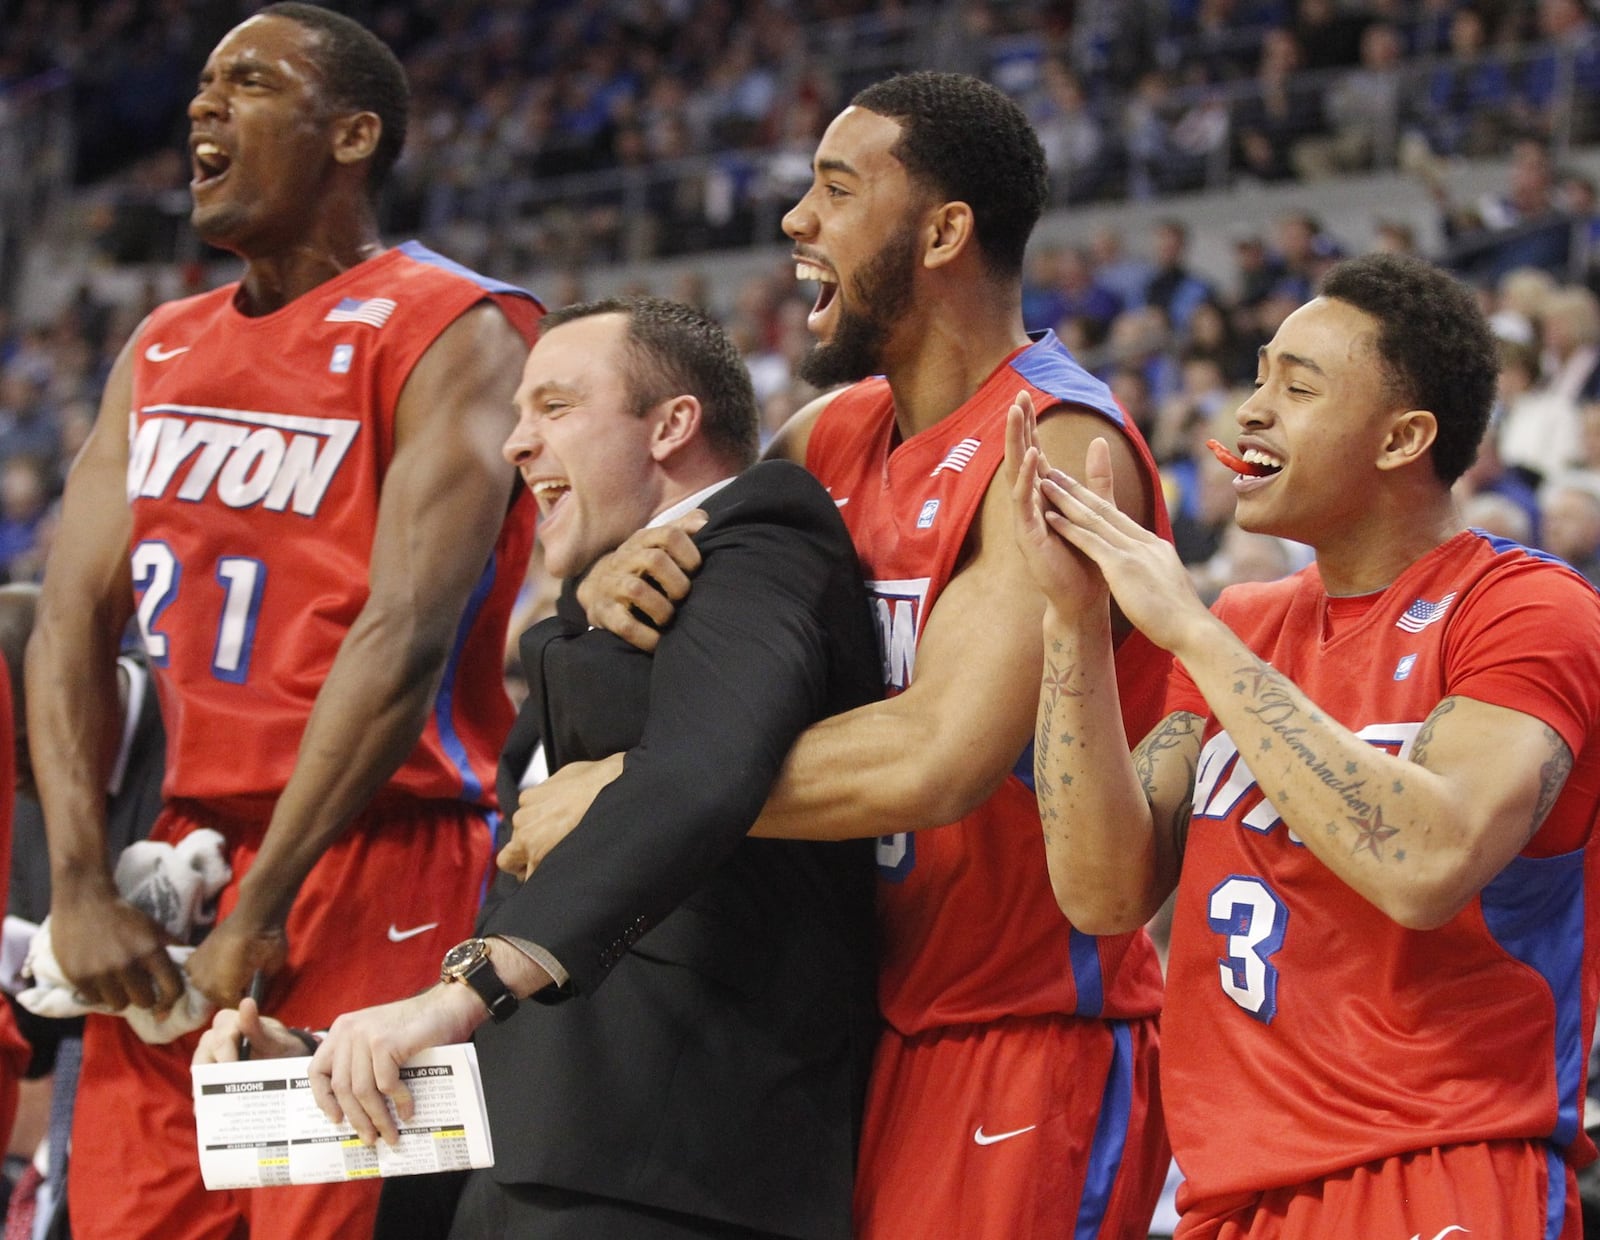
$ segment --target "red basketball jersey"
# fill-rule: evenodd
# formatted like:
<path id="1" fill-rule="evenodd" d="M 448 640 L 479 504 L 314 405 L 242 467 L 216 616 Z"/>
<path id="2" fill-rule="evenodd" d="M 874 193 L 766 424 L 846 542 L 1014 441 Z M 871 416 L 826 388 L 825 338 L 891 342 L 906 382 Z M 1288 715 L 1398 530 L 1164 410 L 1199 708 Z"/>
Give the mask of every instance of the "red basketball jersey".
<path id="1" fill-rule="evenodd" d="M 493 300 L 531 343 L 543 308 L 523 291 L 487 280 L 413 242 L 359 264 L 267 316 L 247 317 L 235 309 L 236 284 L 162 306 L 152 314 L 135 355 L 128 488 L 133 517 L 131 556 L 138 617 L 160 693 L 168 739 L 165 795 L 208 802 L 268 803 L 287 783 L 310 711 L 341 643 L 368 598 L 368 567 L 385 473 L 394 452 L 394 408 L 416 363 L 447 326 L 480 301 Z M 427 726 L 416 748 L 390 779 L 383 793 L 490 804 L 497 752 L 512 717 L 501 673 L 506 627 L 532 544 L 533 506 L 523 490 L 508 483 L 506 522 L 464 613 Z"/>
<path id="2" fill-rule="evenodd" d="M 15 794 L 15 721 L 13 717 L 11 672 L 5 659 L 0 657 L 0 875 L 9 875 L 12 849 L 13 814 Z M 0 999 L 0 1136 L 9 1139 L 16 1114 L 19 1084 L 27 1068 L 31 1052 L 18 1027 L 10 1004 Z M 0 917 L 4 916 L 8 899 L 8 891 L 0 889 Z"/>
<path id="3" fill-rule="evenodd" d="M 1199 1198 L 1300 1184 L 1401 1152 L 1500 1138 L 1547 1139 L 1580 1163 L 1593 1155 L 1580 1123 L 1596 991 L 1596 851 L 1588 847 L 1600 798 L 1600 597 L 1573 571 L 1539 553 L 1468 530 L 1427 554 L 1380 595 L 1329 601 L 1315 565 L 1281 582 L 1229 588 L 1215 609 L 1255 652 L 1303 688 L 1318 707 L 1375 745 L 1406 756 L 1427 716 L 1442 699 L 1455 694 L 1543 719 L 1575 755 L 1565 788 L 1530 845 L 1450 923 L 1429 932 L 1405 930 L 1336 877 L 1285 826 L 1186 674 L 1175 668 L 1169 707 L 1208 718 L 1172 932 L 1161 1073 L 1169 1130 L 1179 1164 Z M 1373 850 L 1388 838 L 1381 818 L 1382 790 L 1349 789 L 1360 806 Z"/>
<path id="4" fill-rule="evenodd" d="M 1160 1006 L 1161 977 L 1153 946 L 1145 931 L 1097 939 L 1074 930 L 1059 910 L 1050 885 L 1034 791 L 1030 745 L 998 791 L 957 824 L 881 838 L 879 844 L 880 1004 L 888 1022 L 902 1033 L 1018 1015 L 1067 1014 L 1116 1019 L 1153 1014 Z M 897 444 L 892 394 L 882 378 L 859 382 L 836 397 L 819 418 L 809 440 L 807 465 L 831 491 L 855 543 L 877 616 L 886 685 L 891 695 L 910 684 L 922 625 L 949 579 L 1003 455 L 1006 411 L 1020 390 L 1029 390 L 1040 413 L 1069 404 L 1099 414 L 1131 444 L 1159 497 L 1155 466 L 1138 431 L 1125 419 L 1106 386 L 1083 370 L 1050 332 L 1004 362 L 966 403 L 936 425 Z M 1116 658 L 1130 736 L 1139 737 L 1156 721 L 1169 660 L 1136 632 L 1123 642 Z M 1170 537 L 1165 510 L 1157 499 L 1158 530 Z"/>

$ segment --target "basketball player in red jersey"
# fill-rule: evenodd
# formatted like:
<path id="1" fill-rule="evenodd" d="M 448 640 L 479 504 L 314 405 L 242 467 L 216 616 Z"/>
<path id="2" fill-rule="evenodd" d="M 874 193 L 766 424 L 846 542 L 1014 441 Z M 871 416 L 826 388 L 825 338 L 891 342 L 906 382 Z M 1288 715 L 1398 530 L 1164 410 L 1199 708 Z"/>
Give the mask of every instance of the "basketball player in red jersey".
<path id="1" fill-rule="evenodd" d="M 868 87 L 830 124 L 815 155 L 813 186 L 785 218 L 800 276 L 823 287 L 809 325 L 821 341 L 803 372 L 818 387 L 853 382 L 795 416 L 776 445 L 827 483 L 853 537 L 878 615 L 889 699 L 830 719 L 801 735 L 754 834 L 818 838 L 879 836 L 880 1003 L 888 1024 L 875 1061 L 858 1167 L 855 1227 L 864 1238 L 953 1235 L 969 1240 L 1075 1236 L 1144 1237 L 1168 1162 L 1155 1086 L 1160 976 L 1153 948 L 1142 928 L 1097 940 L 1062 922 L 1047 883 L 1028 753 L 1043 601 L 1011 537 L 1008 489 L 1000 477 L 1006 408 L 1024 390 L 1045 413 L 1039 432 L 1055 452 L 1078 452 L 1105 436 L 1133 519 L 1167 532 L 1151 456 L 1103 384 L 1082 370 L 1050 332 L 1031 340 L 1022 327 L 1020 285 L 1024 246 L 1046 200 L 1046 169 L 1036 136 L 1016 106 L 981 80 L 921 72 Z M 634 577 L 641 567 L 670 591 L 682 591 L 697 560 L 682 530 L 640 540 L 590 577 L 591 619 L 646 644 L 654 634 L 626 613 L 630 601 L 661 622 L 670 603 Z M 1166 660 L 1135 633 L 1119 652 L 1133 736 L 1153 722 Z M 589 791 L 556 781 L 527 796 L 518 831 L 573 821 L 554 799 Z M 521 844 L 537 856 L 548 844 L 528 834 Z"/>
<path id="2" fill-rule="evenodd" d="M 408 94 L 400 64 L 369 31 L 320 7 L 274 4 L 228 33 L 209 57 L 190 107 L 193 221 L 203 239 L 245 260 L 239 283 L 157 308 L 124 347 L 107 384 L 97 425 L 72 474 L 28 664 L 30 727 L 51 848 L 55 949 L 64 969 L 91 1003 L 169 1009 L 185 987 L 150 920 L 116 897 L 103 850 L 104 793 L 115 703 L 103 694 L 126 622 L 136 614 L 157 680 L 168 734 L 167 808 L 152 834 L 170 841 L 206 825 L 227 837 L 233 874 L 216 927 L 187 963 L 187 982 L 214 1004 L 235 1005 L 257 972 L 268 979 L 264 1006 L 295 1024 L 321 1027 L 339 1012 L 433 980 L 442 951 L 470 931 L 492 841 L 488 816 L 497 752 L 512 715 L 499 676 L 507 618 L 531 546 L 532 508 L 498 450 L 513 423 L 512 394 L 542 309 L 528 294 L 480 277 L 412 243 L 386 250 L 378 238 L 373 201 L 403 142 Z M 377 1184 L 275 1189 L 264 1199 L 201 1189 L 186 1068 L 196 1038 L 150 1048 L 110 1016 L 88 1018 L 69 1193 L 77 1237 L 142 1236 L 355 1236 L 370 1228 Z"/>
<path id="3" fill-rule="evenodd" d="M 1236 507 L 1240 526 L 1312 544 L 1317 563 L 1280 582 L 1230 588 L 1208 613 L 1172 552 L 1116 512 L 1104 449 L 1093 447 L 1080 485 L 1028 455 L 1031 416 L 1021 405 L 1012 415 L 1018 537 L 1047 596 L 1045 674 L 1039 702 L 1037 784 L 1053 878 L 1065 912 L 1105 933 L 1137 924 L 1176 887 L 1161 1077 L 1173 1148 L 1187 1179 L 1178 1196 L 1181 1239 L 1494 1236 L 1499 1240 L 1574 1240 L 1582 1234 L 1573 1170 L 1596 1155 L 1580 1124 L 1598 981 L 1595 822 L 1600 805 L 1600 594 L 1560 560 L 1463 526 L 1449 488 L 1474 457 L 1494 398 L 1497 353 L 1471 291 L 1419 260 L 1373 255 L 1338 266 L 1261 352 L 1256 393 L 1238 412 Z M 1121 611 L 1176 659 L 1166 717 L 1130 756 L 1108 738 L 1119 724 L 1108 634 L 1107 590 Z"/>

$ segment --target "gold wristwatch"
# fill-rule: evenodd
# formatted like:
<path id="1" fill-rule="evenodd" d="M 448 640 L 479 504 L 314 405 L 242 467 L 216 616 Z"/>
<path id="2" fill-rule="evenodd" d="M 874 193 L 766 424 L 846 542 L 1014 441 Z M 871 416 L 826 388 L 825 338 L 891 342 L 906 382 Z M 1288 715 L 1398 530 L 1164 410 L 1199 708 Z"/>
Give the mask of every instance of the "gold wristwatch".
<path id="1" fill-rule="evenodd" d="M 446 983 L 459 982 L 469 985 L 484 1002 L 493 1020 L 503 1022 L 518 1010 L 519 1001 L 494 968 L 490 960 L 491 946 L 484 938 L 468 938 L 448 950 L 441 963 L 441 980 Z"/>

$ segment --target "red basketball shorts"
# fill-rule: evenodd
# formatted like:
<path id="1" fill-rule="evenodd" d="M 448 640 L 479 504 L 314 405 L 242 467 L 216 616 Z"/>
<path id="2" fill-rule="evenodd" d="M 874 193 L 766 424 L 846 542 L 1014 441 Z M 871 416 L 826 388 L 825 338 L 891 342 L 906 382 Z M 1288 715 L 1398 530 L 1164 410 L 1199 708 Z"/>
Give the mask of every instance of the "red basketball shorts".
<path id="1" fill-rule="evenodd" d="M 1118 1023 L 1067 1017 L 1016 1018 L 905 1037 L 890 1030 L 879 1043 L 870 1084 L 855 1198 L 856 1233 L 860 1240 L 945 1236 L 971 1240 L 1034 1240 L 1091 1236 L 1106 1240 L 1144 1240 L 1170 1162 L 1157 1089 L 1158 1030 L 1155 1018 Z"/>
<path id="2" fill-rule="evenodd" d="M 69 1207 L 76 1240 L 219 1240 L 246 1233 L 254 1240 L 338 1240 L 370 1234 L 380 1185 L 376 1182 L 209 1192 L 200 1181 L 188 1067 L 199 1033 L 160 1047 L 144 1044 L 119 1017 L 90 1016 L 86 1026 L 69 1176 Z M 488 875 L 493 841 L 482 813 L 446 802 L 361 815 L 312 869 L 288 919 L 289 953 L 287 967 L 270 982 L 263 1010 L 293 1026 L 324 1029 L 340 1012 L 404 997 L 437 980 L 440 960 L 449 946 L 470 934 Z M 151 838 L 174 842 L 199 827 L 211 826 L 227 836 L 233 876 L 218 905 L 224 918 L 237 901 L 238 884 L 256 856 L 264 827 L 219 822 L 180 803 L 163 810 Z"/>
<path id="3" fill-rule="evenodd" d="M 1235 1197 L 1196 1202 L 1180 1187 L 1177 1202 L 1181 1217 L 1174 1240 L 1325 1240 L 1330 1236 L 1433 1240 L 1488 1236 L 1498 1240 L 1582 1240 L 1582 1222 L 1575 1176 L 1554 1148 L 1538 1141 L 1505 1140 L 1428 1149 L 1373 1162 L 1307 1184 L 1273 1190 L 1247 1198 Z"/>

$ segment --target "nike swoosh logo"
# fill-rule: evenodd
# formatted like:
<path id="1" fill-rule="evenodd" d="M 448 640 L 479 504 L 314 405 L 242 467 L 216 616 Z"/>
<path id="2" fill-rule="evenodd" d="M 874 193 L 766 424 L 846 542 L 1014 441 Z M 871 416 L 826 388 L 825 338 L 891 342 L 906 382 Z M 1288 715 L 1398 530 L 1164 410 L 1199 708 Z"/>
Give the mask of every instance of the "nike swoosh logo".
<path id="1" fill-rule="evenodd" d="M 998 1134 L 986 1134 L 981 1125 L 975 1130 L 974 1137 L 975 1143 L 981 1146 L 992 1145 L 1034 1130 L 1038 1125 L 1033 1125 Z"/>
<path id="2" fill-rule="evenodd" d="M 1442 1240 L 1454 1232 L 1461 1232 L 1465 1234 L 1470 1234 L 1467 1228 L 1459 1225 L 1449 1225 L 1437 1233 L 1431 1240 Z M 1421 1232 L 1414 1235 L 1410 1240 L 1421 1240 Z"/>
<path id="3" fill-rule="evenodd" d="M 847 497 L 839 499 L 835 499 L 834 502 L 837 508 L 841 508 L 847 505 L 850 501 L 850 497 Z"/>
<path id="4" fill-rule="evenodd" d="M 387 934 L 389 941 L 396 943 L 402 942 L 433 929 L 437 927 L 439 923 L 435 922 L 422 925 L 402 931 L 392 923 L 388 929 Z"/>
<path id="5" fill-rule="evenodd" d="M 155 363 L 163 362 L 189 351 L 190 346 L 183 346 L 164 350 L 158 342 L 151 345 L 146 349 L 145 356 L 148 361 Z"/>

